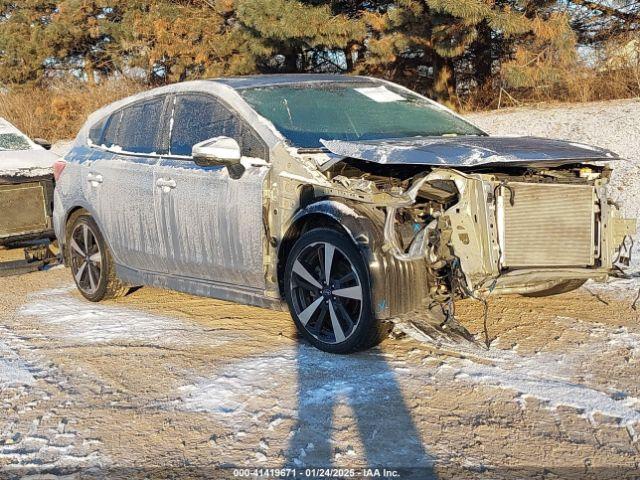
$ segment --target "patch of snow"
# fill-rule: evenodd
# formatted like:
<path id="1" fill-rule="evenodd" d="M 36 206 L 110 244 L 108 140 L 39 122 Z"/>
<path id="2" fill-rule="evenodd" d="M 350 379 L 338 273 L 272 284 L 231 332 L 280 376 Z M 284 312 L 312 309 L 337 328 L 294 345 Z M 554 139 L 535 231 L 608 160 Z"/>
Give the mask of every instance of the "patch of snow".
<path id="1" fill-rule="evenodd" d="M 41 150 L 23 150 L 21 151 L 0 151 L 0 176 L 23 176 L 32 177 L 52 174 L 53 163 L 60 157 L 51 151 Z"/>
<path id="2" fill-rule="evenodd" d="M 637 296 L 640 289 L 640 276 L 627 279 L 612 279 L 606 283 L 590 281 L 583 287 L 591 293 L 601 296 L 604 300 L 611 299 L 623 301 L 633 302 Z"/>
<path id="3" fill-rule="evenodd" d="M 288 348 L 265 355 L 250 358 L 230 365 L 211 378 L 206 378 L 195 384 L 186 386 L 181 389 L 183 399 L 181 407 L 186 410 L 231 415 L 246 412 L 253 398 L 263 396 L 274 396 L 279 388 L 285 386 L 298 375 L 316 379 L 301 393 L 300 404 L 306 406 L 321 405 L 340 396 L 347 396 L 360 403 L 373 402 L 385 389 L 384 382 L 395 378 L 395 374 L 385 361 L 374 356 L 365 354 L 349 357 L 328 355 L 310 346 L 302 345 L 296 348 Z"/>
<path id="4" fill-rule="evenodd" d="M 464 359 L 451 361 L 439 366 L 437 376 L 439 380 L 451 380 L 475 383 L 487 387 L 503 388 L 515 392 L 520 405 L 523 398 L 535 398 L 546 403 L 551 410 L 561 406 L 569 406 L 581 410 L 584 416 L 593 421 L 596 413 L 619 419 L 620 424 L 632 430 L 634 425 L 640 422 L 640 400 L 622 391 L 610 391 L 604 387 L 589 384 L 587 380 L 579 377 L 579 368 L 593 359 L 594 351 L 603 356 L 615 355 L 618 348 L 627 348 L 632 356 L 640 356 L 640 335 L 622 327 L 615 328 L 601 324 L 586 322 L 567 317 L 559 317 L 555 321 L 572 331 L 581 332 L 592 341 L 579 344 L 564 353 L 540 352 L 531 356 L 520 355 L 516 350 L 502 350 L 495 347 L 488 351 L 452 343 L 446 347 L 464 355 Z"/>
<path id="5" fill-rule="evenodd" d="M 35 380 L 27 363 L 21 358 L 7 345 L 0 341 L 0 391 L 4 390 L 5 387 L 17 385 L 29 385 L 34 384 Z"/>
<path id="6" fill-rule="evenodd" d="M 330 445 L 335 429 L 355 429 L 355 433 L 365 445 L 366 457 L 359 460 L 370 463 L 403 466 L 430 466 L 434 459 L 426 449 L 399 381 L 407 378 L 394 371 L 395 362 L 375 350 L 347 356 L 329 355 L 305 344 L 280 349 L 228 364 L 212 375 L 185 386 L 180 391 L 181 398 L 167 405 L 175 409 L 206 413 L 217 417 L 236 432 L 235 436 L 244 436 L 244 432 L 273 432 L 268 435 L 283 435 L 289 439 L 286 464 L 323 466 L 332 464 L 333 450 Z"/>
<path id="7" fill-rule="evenodd" d="M 196 325 L 186 323 L 177 318 L 162 316 L 127 308 L 90 302 L 71 296 L 69 287 L 41 292 L 31 296 L 27 304 L 20 309 L 19 314 L 37 318 L 41 324 L 52 327 L 52 332 L 46 332 L 54 337 L 76 342 L 91 343 L 105 343 L 117 341 L 138 342 L 152 342 L 156 344 L 191 345 L 195 342 L 210 345 L 222 345 L 243 337 L 243 335 L 235 332 L 209 332 Z"/>

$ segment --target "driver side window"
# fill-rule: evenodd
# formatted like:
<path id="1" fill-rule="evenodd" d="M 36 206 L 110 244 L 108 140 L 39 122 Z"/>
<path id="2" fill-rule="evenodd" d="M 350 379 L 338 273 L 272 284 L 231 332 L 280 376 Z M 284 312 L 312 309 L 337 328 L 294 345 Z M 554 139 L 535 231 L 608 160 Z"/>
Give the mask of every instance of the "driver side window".
<path id="1" fill-rule="evenodd" d="M 177 95 L 175 102 L 170 148 L 170 155 L 191 156 L 193 146 L 205 140 L 220 136 L 230 137 L 238 141 L 244 156 L 255 157 L 267 159 L 267 149 L 263 142 L 251 128 L 246 125 L 240 118 L 214 97 L 202 94 Z"/>

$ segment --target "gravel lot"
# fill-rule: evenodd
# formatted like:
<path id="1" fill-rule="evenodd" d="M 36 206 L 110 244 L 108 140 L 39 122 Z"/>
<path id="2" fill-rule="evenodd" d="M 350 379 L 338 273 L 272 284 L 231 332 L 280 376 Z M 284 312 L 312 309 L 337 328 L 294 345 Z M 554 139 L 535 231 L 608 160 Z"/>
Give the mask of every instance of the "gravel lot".
<path id="1" fill-rule="evenodd" d="M 87 303 L 74 291 L 69 271 L 61 267 L 0 281 L 0 477 L 47 474 L 49 479 L 76 474 L 127 478 L 189 472 L 192 476 L 231 477 L 234 470 L 216 471 L 222 467 L 307 467 L 311 466 L 408 468 L 403 478 L 630 478 L 640 472 L 640 318 L 631 306 L 640 284 L 634 280 L 603 286 L 589 285 L 577 291 L 543 299 L 513 296 L 491 298 L 489 314 L 490 350 L 445 336 L 395 334 L 375 350 L 351 356 L 328 356 L 299 341 L 287 314 L 143 287 L 125 298 L 98 304 Z M 547 135 L 598 144 L 635 160 L 640 149 L 640 101 L 627 101 L 543 109 L 509 110 L 472 116 L 474 121 L 493 133 Z M 639 213 L 637 199 L 639 173 L 634 165 L 621 161 L 614 181 L 628 214 Z M 483 306 L 468 300 L 457 304 L 458 319 L 481 339 Z"/>

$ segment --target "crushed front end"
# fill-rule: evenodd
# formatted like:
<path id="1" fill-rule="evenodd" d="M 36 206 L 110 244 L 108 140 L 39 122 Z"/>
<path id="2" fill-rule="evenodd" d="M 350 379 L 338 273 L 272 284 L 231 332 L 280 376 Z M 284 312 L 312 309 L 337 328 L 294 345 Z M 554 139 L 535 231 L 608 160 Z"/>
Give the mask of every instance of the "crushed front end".
<path id="1" fill-rule="evenodd" d="M 621 218 L 619 207 L 607 197 L 608 168 L 577 164 L 573 166 L 539 169 L 527 168 L 494 170 L 490 172 L 465 172 L 449 169 L 436 169 L 426 176 L 416 195 L 416 205 L 429 196 L 434 183 L 450 182 L 456 186 L 457 202 L 433 218 L 408 249 L 402 250 L 398 232 L 398 217 L 387 221 L 386 235 L 396 255 L 417 255 L 423 248 L 434 282 L 432 294 L 438 294 L 483 297 L 492 292 L 507 293 L 530 293 L 544 290 L 565 281 L 593 279 L 603 281 L 629 264 L 632 241 L 630 235 L 636 231 L 636 221 Z"/>
<path id="2" fill-rule="evenodd" d="M 370 263 L 377 303 L 376 313 L 383 318 L 397 315 L 434 303 L 445 305 L 458 298 L 484 299 L 491 293 L 531 293 L 540 292 L 569 281 L 604 280 L 619 274 L 629 264 L 632 241 L 630 236 L 636 232 L 636 220 L 622 219 L 618 205 L 607 196 L 607 185 L 611 172 L 608 167 L 580 162 L 550 166 L 498 166 L 471 168 L 396 166 L 380 166 L 352 159 L 328 172 L 333 188 L 316 187 L 317 197 L 338 197 L 380 224 L 379 254 L 373 251 Z"/>

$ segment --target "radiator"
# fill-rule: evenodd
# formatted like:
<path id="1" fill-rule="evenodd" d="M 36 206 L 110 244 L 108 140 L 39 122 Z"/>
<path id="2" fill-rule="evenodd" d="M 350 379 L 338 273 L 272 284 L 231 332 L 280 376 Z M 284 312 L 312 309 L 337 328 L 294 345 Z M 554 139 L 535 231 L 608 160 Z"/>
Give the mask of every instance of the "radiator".
<path id="1" fill-rule="evenodd" d="M 0 185 L 0 238 L 23 235 L 47 230 L 51 227 L 45 204 L 44 186 L 37 182 L 33 183 Z"/>
<path id="2" fill-rule="evenodd" d="M 510 200 L 510 190 L 501 186 L 502 197 L 498 203 L 498 224 L 502 254 L 502 267 L 594 266 L 596 253 L 595 224 L 595 202 L 597 198 L 594 187 L 579 185 L 536 184 L 513 182 L 508 184 L 514 194 L 512 206 Z"/>

